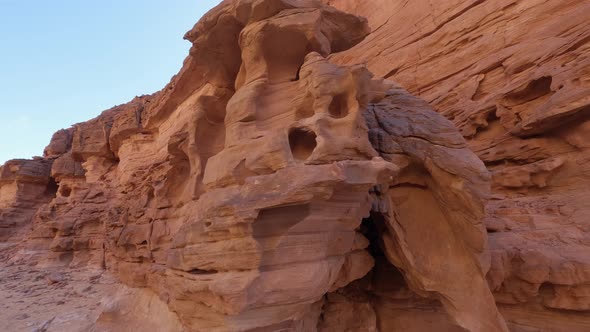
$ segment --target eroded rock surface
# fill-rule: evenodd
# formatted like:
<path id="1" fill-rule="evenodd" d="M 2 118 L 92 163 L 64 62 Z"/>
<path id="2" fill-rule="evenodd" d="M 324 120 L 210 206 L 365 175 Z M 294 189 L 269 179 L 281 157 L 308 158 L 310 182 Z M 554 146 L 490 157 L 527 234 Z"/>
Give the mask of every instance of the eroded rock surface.
<path id="1" fill-rule="evenodd" d="M 12 266 L 35 265 L 35 269 L 100 271 L 133 288 L 106 288 L 102 301 L 85 312 L 82 329 L 121 331 L 150 327 L 178 331 L 509 331 L 496 302 L 513 330 L 583 331 L 588 325 L 587 232 L 584 222 L 584 139 L 587 73 L 585 4 L 489 1 L 430 3 L 419 1 L 328 1 L 341 9 L 369 17 L 369 21 L 311 0 L 224 0 L 184 36 L 193 46 L 180 71 L 163 90 L 113 108 L 94 119 L 55 133 L 42 159 L 10 161 L 0 169 L 0 260 Z M 564 30 L 543 49 L 532 47 L 534 38 L 555 34 L 549 27 Z M 531 23 L 531 13 L 558 13 L 571 19 L 561 26 L 553 16 Z M 516 29 L 535 23 L 543 27 L 526 33 Z"/>
<path id="2" fill-rule="evenodd" d="M 469 146 L 486 165 L 493 179 L 491 200 L 487 203 L 485 222 L 490 240 L 492 266 L 487 278 L 501 309 L 514 331 L 587 331 L 590 327 L 588 287 L 590 283 L 590 237 L 588 195 L 588 127 L 590 80 L 590 23 L 590 1 L 517 1 L 513 0 L 461 1 L 370 1 L 329 0 L 325 2 L 345 11 L 367 17 L 373 32 L 360 44 L 331 58 L 339 64 L 364 62 L 376 76 L 394 80 L 414 94 L 422 98 L 455 124 L 467 141 Z"/>
<path id="3" fill-rule="evenodd" d="M 5 246 L 18 240 L 23 236 L 22 229 L 29 226 L 38 206 L 51 200 L 54 196 L 57 189 L 57 184 L 50 177 L 50 172 L 52 165 L 52 161 L 38 158 L 33 160 L 13 160 L 9 161 L 0 167 L 0 240 Z"/>

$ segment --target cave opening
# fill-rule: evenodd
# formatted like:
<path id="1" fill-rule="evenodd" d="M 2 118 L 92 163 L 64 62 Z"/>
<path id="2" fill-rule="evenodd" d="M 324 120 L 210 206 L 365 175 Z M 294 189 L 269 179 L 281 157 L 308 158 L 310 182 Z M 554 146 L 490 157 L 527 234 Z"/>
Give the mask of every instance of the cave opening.
<path id="1" fill-rule="evenodd" d="M 384 223 L 384 217 L 382 213 L 372 211 L 369 217 L 363 219 L 360 227 L 359 228 L 360 233 L 364 235 L 369 241 L 369 245 L 367 249 L 372 256 L 376 259 L 380 257 L 385 257 L 384 251 L 383 251 L 381 243 L 381 237 L 384 231 L 385 226 Z"/>
<path id="2" fill-rule="evenodd" d="M 401 271 L 388 260 L 384 243 L 384 236 L 388 236 L 387 216 L 380 212 L 371 211 L 369 216 L 362 220 L 357 232 L 363 235 L 368 241 L 366 251 L 374 258 L 374 264 L 372 268 L 364 277 L 354 280 L 347 285 L 331 293 L 327 294 L 318 325 L 320 328 L 327 327 L 341 327 L 354 325 L 360 327 L 374 326 L 373 330 L 386 331 L 397 330 L 398 325 L 397 316 L 409 304 L 408 297 L 410 292 Z M 347 307 L 354 312 L 354 319 L 350 320 L 337 313 Z"/>
<path id="3" fill-rule="evenodd" d="M 363 219 L 359 230 L 369 241 L 369 245 L 366 250 L 372 255 L 375 260 L 374 268 L 366 275 L 371 281 L 370 287 L 372 292 L 388 291 L 399 290 L 407 287 L 405 280 L 401 272 L 387 257 L 384 250 L 383 237 L 388 231 L 386 224 L 387 222 L 386 217 L 383 213 L 375 211 L 371 211 L 369 217 Z"/>
<path id="4" fill-rule="evenodd" d="M 55 179 L 52 177 L 50 177 L 48 184 L 47 184 L 45 192 L 48 197 L 56 197 L 58 192 L 59 186 Z"/>
<path id="5" fill-rule="evenodd" d="M 317 145 L 316 140 L 317 136 L 312 130 L 304 128 L 292 128 L 289 132 L 288 136 L 289 140 L 290 147 L 293 157 L 298 160 L 305 160 L 309 158 L 313 152 Z"/>
<path id="6" fill-rule="evenodd" d="M 348 114 L 348 99 L 347 101 L 348 96 L 346 94 L 342 93 L 334 96 L 329 106 L 329 112 L 332 117 L 337 118 L 342 118 L 347 116 Z"/>

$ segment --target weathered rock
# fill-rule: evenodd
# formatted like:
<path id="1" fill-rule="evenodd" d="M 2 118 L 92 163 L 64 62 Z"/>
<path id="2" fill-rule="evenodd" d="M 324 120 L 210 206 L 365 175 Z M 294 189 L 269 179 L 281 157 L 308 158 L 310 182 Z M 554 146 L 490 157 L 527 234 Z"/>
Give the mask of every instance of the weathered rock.
<path id="1" fill-rule="evenodd" d="M 461 1 L 374 1 L 326 0 L 332 5 L 342 10 L 367 17 L 373 31 L 365 40 L 349 50 L 333 56 L 331 60 L 341 64 L 364 62 L 376 76 L 395 80 L 410 92 L 422 98 L 457 126 L 473 151 L 483 160 L 493 177 L 492 198 L 487 205 L 485 222 L 489 232 L 492 262 L 488 280 L 507 319 L 512 330 L 587 331 L 590 327 L 586 289 L 590 281 L 590 240 L 588 217 L 588 135 L 590 78 L 589 33 L 590 2 L 584 1 L 517 1 L 513 0 Z"/>
<path id="2" fill-rule="evenodd" d="M 348 285 L 373 274 L 376 258 L 398 267 L 412 291 L 443 305 L 457 325 L 475 331 L 506 331 L 484 278 L 489 262 L 483 218 L 483 202 L 489 189 L 489 174 L 453 126 L 419 100 L 392 83 L 376 79 L 363 65 L 340 66 L 325 57 L 359 43 L 369 32 L 365 20 L 333 9 L 316 1 L 246 0 L 222 3 L 203 18 L 185 37 L 194 44 L 182 70 L 163 91 L 108 110 L 96 118 L 55 135 L 45 153 L 52 181 L 59 183 L 50 202 L 39 206 L 24 248 L 13 260 L 36 259 L 41 266 L 105 267 L 130 286 L 151 288 L 178 317 L 185 328 L 198 331 L 295 330 L 300 331 L 329 330 L 374 331 L 380 329 L 369 289 L 359 288 L 360 300 Z M 96 324 L 112 326 L 115 315 L 107 310 Z M 352 314 L 363 316 L 358 320 L 342 320 L 338 316 Z M 362 231 L 362 219 L 372 227 L 376 232 Z"/>
<path id="3" fill-rule="evenodd" d="M 585 181 L 588 117 L 588 4 L 574 1 L 552 2 L 503 0 L 434 2 L 325 0 L 341 9 L 369 17 L 369 21 L 310 0 L 224 0 L 184 36 L 193 44 L 181 70 L 162 91 L 104 111 L 99 117 L 56 133 L 41 159 L 9 161 L 0 172 L 0 239 L 26 239 L 12 261 L 35 261 L 41 266 L 108 269 L 127 285 L 150 288 L 102 302 L 105 309 L 93 328 L 111 330 L 152 326 L 157 329 L 207 331 L 433 331 L 525 331 L 547 327 L 553 331 L 583 331 L 588 328 L 590 270 Z"/>
<path id="4" fill-rule="evenodd" d="M 46 276 L 47 284 L 50 285 L 63 282 L 66 280 L 64 275 L 60 273 L 56 272 L 53 272 Z"/>
<path id="5" fill-rule="evenodd" d="M 13 242 L 20 240 L 24 235 L 20 232 L 29 226 L 38 206 L 51 200 L 57 189 L 55 182 L 50 179 L 51 161 L 38 158 L 33 160 L 10 160 L 0 167 L 0 241 L 4 242 L 9 241 Z"/>
<path id="6" fill-rule="evenodd" d="M 72 128 L 68 129 L 64 129 L 60 130 L 53 135 L 49 145 L 45 148 L 44 153 L 44 158 L 51 158 L 58 157 L 66 153 L 71 149 L 72 135 L 73 129 Z"/>

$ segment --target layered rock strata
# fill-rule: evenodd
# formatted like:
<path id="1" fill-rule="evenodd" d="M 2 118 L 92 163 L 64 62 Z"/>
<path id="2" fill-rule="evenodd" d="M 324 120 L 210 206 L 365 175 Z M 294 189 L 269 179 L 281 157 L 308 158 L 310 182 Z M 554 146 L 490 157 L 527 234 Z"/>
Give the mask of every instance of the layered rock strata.
<path id="1" fill-rule="evenodd" d="M 502 311 L 515 331 L 585 331 L 590 329 L 590 298 L 587 293 L 590 282 L 590 248 L 588 192 L 588 128 L 590 100 L 590 23 L 590 3 L 586 1 L 525 1 L 505 0 L 469 1 L 380 1 L 362 2 L 342 0 L 325 1 L 342 10 L 367 17 L 373 32 L 358 45 L 333 57 L 332 61 L 342 64 L 364 62 L 376 76 L 394 80 L 414 94 L 422 98 L 455 124 L 467 141 L 469 146 L 486 165 L 492 176 L 492 196 L 486 207 L 485 222 L 490 240 L 492 266 L 487 278 Z"/>
<path id="2" fill-rule="evenodd" d="M 584 171 L 587 65 L 586 4 L 572 1 L 553 3 L 505 1 L 447 2 L 435 5 L 423 1 L 355 2 L 342 0 L 326 1 L 344 10 L 369 17 L 368 21 L 313 1 L 245 0 L 222 2 L 184 36 L 193 46 L 179 74 L 161 91 L 106 111 L 99 117 L 55 134 L 42 159 L 9 162 L 0 169 L 0 228 L 3 241 L 25 238 L 18 253 L 9 253 L 13 262 L 37 261 L 40 266 L 104 267 L 129 286 L 149 288 L 177 315 L 185 329 L 193 331 L 386 331 L 402 329 L 410 331 L 508 331 L 496 305 L 497 301 L 513 332 L 547 327 L 553 331 L 583 331 L 587 326 L 587 228 L 584 222 Z M 532 42 L 543 37 L 546 47 L 540 49 Z M 426 100 L 414 97 L 401 86 Z M 380 78 L 393 78 L 399 85 Z"/>
<path id="3" fill-rule="evenodd" d="M 23 228 L 29 227 L 38 206 L 46 203 L 53 198 L 57 189 L 57 184 L 50 177 L 51 161 L 39 158 L 35 160 L 11 160 L 0 167 L 0 241 L 5 242 L 11 242 L 18 241 L 22 235 Z"/>

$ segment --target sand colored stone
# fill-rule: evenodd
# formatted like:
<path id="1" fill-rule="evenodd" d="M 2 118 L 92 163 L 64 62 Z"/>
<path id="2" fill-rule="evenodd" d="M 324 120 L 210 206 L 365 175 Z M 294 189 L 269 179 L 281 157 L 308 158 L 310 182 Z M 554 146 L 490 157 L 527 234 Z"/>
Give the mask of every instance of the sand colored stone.
<path id="1" fill-rule="evenodd" d="M 376 76 L 394 80 L 413 94 L 425 100 L 455 125 L 466 139 L 469 147 L 485 164 L 492 175 L 492 194 L 486 206 L 485 223 L 490 241 L 492 264 L 487 279 L 512 331 L 585 331 L 590 329 L 588 286 L 590 282 L 590 256 L 588 169 L 588 119 L 590 83 L 589 21 L 590 5 L 589 1 L 443 1 L 365 1 L 329 0 L 330 4 L 342 10 L 367 17 L 373 32 L 355 47 L 334 56 L 333 61 L 341 64 L 364 62 Z"/>
<path id="2" fill-rule="evenodd" d="M 2 318 L 21 326 L 57 331 L 118 331 L 156 329 L 174 331 L 586 331 L 589 327 L 588 229 L 585 216 L 585 139 L 588 83 L 587 22 L 588 5 L 584 2 L 450 1 L 442 3 L 397 1 L 225 0 L 208 13 L 184 37 L 193 45 L 180 71 L 163 90 L 108 110 L 96 118 L 55 133 L 42 158 L 10 161 L 0 168 L 0 256 L 7 282 L 0 283 L 2 294 L 14 296 L 31 284 L 44 303 L 18 303 Z M 53 303 L 90 286 L 97 292 L 71 298 L 79 310 L 68 316 Z M 34 307 L 48 314 L 19 313 Z"/>

